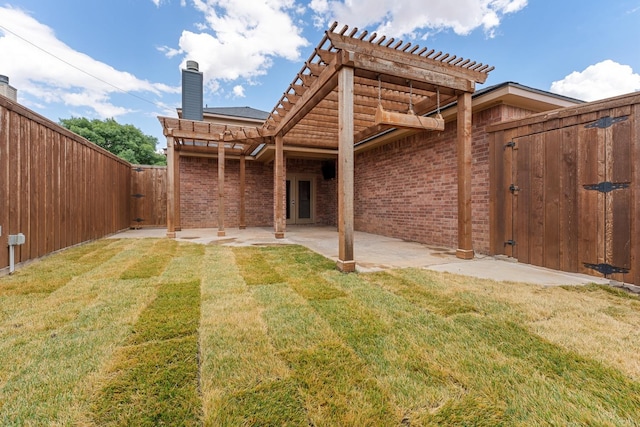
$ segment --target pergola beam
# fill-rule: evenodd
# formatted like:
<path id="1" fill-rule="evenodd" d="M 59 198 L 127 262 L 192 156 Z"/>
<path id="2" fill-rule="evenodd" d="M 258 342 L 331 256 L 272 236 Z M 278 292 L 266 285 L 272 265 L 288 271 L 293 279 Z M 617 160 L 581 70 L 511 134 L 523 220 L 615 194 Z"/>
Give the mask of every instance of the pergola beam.
<path id="1" fill-rule="evenodd" d="M 471 92 L 475 91 L 475 82 L 471 80 L 416 66 L 402 63 L 381 57 L 366 55 L 355 52 L 349 52 L 349 62 L 353 67 L 379 74 L 383 74 L 421 82 L 427 81 L 431 84 L 444 87 L 458 91 Z"/>
<path id="2" fill-rule="evenodd" d="M 374 43 L 332 32 L 327 32 L 327 37 L 335 48 L 339 50 L 357 52 L 376 57 L 384 60 L 406 65 L 412 67 L 417 67 L 426 71 L 430 71 L 480 83 L 484 83 L 487 77 L 487 74 L 493 67 L 484 66 L 484 68 L 477 67 L 471 67 L 452 64 L 468 64 L 468 61 L 460 63 L 456 62 L 446 62 L 442 60 L 449 56 L 443 57 L 427 55 L 425 56 L 403 51 L 392 48 L 385 49 L 381 47 L 377 48 L 377 43 Z M 398 70 L 391 75 L 402 72 L 403 70 Z"/>
<path id="3" fill-rule="evenodd" d="M 292 109 L 277 126 L 274 132 L 276 134 L 285 134 L 290 130 L 319 103 L 323 100 L 325 96 L 331 92 L 337 83 L 337 73 L 338 63 L 337 65 L 338 55 L 332 62 L 323 72 L 304 93 Z"/>

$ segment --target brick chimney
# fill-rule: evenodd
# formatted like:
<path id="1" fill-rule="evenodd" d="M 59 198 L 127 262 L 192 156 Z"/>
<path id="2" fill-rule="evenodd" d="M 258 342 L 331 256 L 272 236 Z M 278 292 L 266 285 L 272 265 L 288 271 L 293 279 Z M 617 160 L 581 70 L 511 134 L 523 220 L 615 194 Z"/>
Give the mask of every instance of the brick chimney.
<path id="1" fill-rule="evenodd" d="M 10 99 L 15 102 L 17 102 L 17 89 L 9 85 L 9 77 L 4 75 L 0 75 L 0 94 Z"/>
<path id="2" fill-rule="evenodd" d="M 190 60 L 186 62 L 186 69 L 182 69 L 182 118 L 190 120 L 201 121 L 203 120 L 203 73 L 199 71 L 199 66 L 197 62 Z"/>

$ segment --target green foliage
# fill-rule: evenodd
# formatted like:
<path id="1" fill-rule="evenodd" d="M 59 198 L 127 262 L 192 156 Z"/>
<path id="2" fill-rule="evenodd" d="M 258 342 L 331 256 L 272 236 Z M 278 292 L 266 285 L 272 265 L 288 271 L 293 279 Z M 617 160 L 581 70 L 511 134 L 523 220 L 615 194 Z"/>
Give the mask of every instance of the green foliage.
<path id="1" fill-rule="evenodd" d="M 124 125 L 118 123 L 113 118 L 102 120 L 95 119 L 91 120 L 81 117 L 74 117 L 67 119 L 60 119 L 60 124 L 66 128 L 125 160 L 133 164 L 152 165 L 162 165 L 166 164 L 165 156 L 156 152 L 155 149 L 158 142 L 157 138 L 144 134 L 141 130 L 130 124 Z"/>

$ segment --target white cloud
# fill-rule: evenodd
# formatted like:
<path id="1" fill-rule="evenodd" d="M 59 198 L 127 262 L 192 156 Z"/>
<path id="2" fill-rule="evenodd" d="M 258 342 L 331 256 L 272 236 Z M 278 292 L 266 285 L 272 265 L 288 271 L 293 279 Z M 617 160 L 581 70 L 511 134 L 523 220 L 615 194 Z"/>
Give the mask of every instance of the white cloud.
<path id="1" fill-rule="evenodd" d="M 0 30 L 0 68 L 4 74 L 10 76 L 12 86 L 18 88 L 19 98 L 23 95 L 37 99 L 38 103 L 57 103 L 61 101 L 66 105 L 89 108 L 102 118 L 120 115 L 131 111 L 111 103 L 110 96 L 121 91 L 151 93 L 158 96 L 164 93 L 178 93 L 180 89 L 139 79 L 130 73 L 118 70 L 83 53 L 75 50 L 58 39 L 51 28 L 41 23 L 22 10 L 8 6 L 0 8 L 0 22 L 7 23 Z"/>
<path id="2" fill-rule="evenodd" d="M 245 97 L 244 88 L 244 87 L 240 85 L 237 85 L 233 87 L 233 93 L 235 97 L 239 97 L 241 98 Z"/>
<path id="3" fill-rule="evenodd" d="M 377 31 L 383 34 L 416 38 L 422 38 L 437 31 L 452 30 L 459 35 L 466 35 L 480 27 L 492 38 L 504 15 L 519 11 L 527 5 L 527 0 L 430 0 L 426 5 L 424 0 L 377 0 L 373 6 L 371 0 L 312 0 L 309 6 L 314 12 L 316 22 L 321 21 L 326 25 L 333 20 L 356 27 L 368 27 L 377 26 Z"/>
<path id="4" fill-rule="evenodd" d="M 624 94 L 640 90 L 640 74 L 634 73 L 632 68 L 627 65 L 623 65 L 609 59 L 590 66 L 581 72 L 575 71 L 568 75 L 563 79 L 552 83 L 550 91 L 556 93 L 587 101 L 592 101 Z"/>
<path id="5" fill-rule="evenodd" d="M 182 68 L 188 59 L 197 61 L 204 76 L 206 89 L 213 91 L 220 87 L 220 81 L 231 81 L 239 79 L 251 80 L 258 76 L 265 75 L 277 57 L 293 61 L 300 61 L 300 49 L 309 43 L 301 34 L 303 30 L 294 24 L 294 16 L 300 13 L 300 7 L 292 0 L 269 0 L 257 2 L 230 0 L 192 0 L 194 8 L 203 14 L 204 21 L 195 25 L 199 32 L 184 30 L 179 41 L 179 49 L 163 48 L 167 56 L 183 55 Z"/>

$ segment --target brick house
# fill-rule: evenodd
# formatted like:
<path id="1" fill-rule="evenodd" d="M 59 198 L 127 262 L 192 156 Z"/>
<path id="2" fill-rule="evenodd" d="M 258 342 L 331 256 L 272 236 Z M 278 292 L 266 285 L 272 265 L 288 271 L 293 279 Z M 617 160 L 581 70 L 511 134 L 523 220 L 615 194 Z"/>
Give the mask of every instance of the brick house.
<path id="1" fill-rule="evenodd" d="M 457 241 L 457 203 L 456 104 L 443 108 L 442 113 L 446 123 L 444 132 L 410 132 L 397 130 L 355 146 L 355 204 L 354 221 L 356 230 L 454 249 Z M 577 105 L 579 101 L 509 82 L 478 90 L 473 96 L 472 191 L 473 231 L 473 247 L 477 253 L 489 252 L 489 142 L 485 129 L 488 125 L 562 107 Z M 337 181 L 334 175 L 337 154 L 324 157 L 288 156 L 286 160 L 287 190 L 286 199 L 287 225 L 308 224 L 337 226 Z M 218 226 L 217 196 L 218 192 L 217 158 L 184 156 L 180 161 L 181 228 L 214 228 Z M 265 152 L 261 160 L 246 162 L 246 227 L 273 227 L 273 159 Z M 240 227 L 239 159 L 227 159 L 225 169 L 225 226 L 231 228 Z M 215 109 L 217 123 L 233 123 L 239 115 L 245 114 L 250 118 L 268 114 L 248 107 Z M 300 208 L 301 196 L 304 205 Z M 205 110 L 205 121 L 209 120 Z"/>
<path id="2" fill-rule="evenodd" d="M 273 226 L 276 238 L 283 237 L 287 226 L 310 224 L 337 226 L 339 237 L 338 269 L 354 271 L 353 230 L 358 230 L 456 249 L 456 256 L 468 260 L 477 252 L 489 252 L 489 145 L 485 128 L 493 123 L 576 104 L 580 102 L 509 82 L 475 92 L 475 83 L 484 83 L 492 67 L 425 48 L 391 40 L 383 44 L 386 37 L 337 29 L 334 23 L 263 124 L 236 124 L 237 118 L 219 111 L 207 117 L 200 102 L 185 103 L 184 92 L 191 81 L 203 81 L 195 63 L 189 60 L 183 78 L 183 108 L 178 119 L 159 117 L 167 140 L 168 165 L 167 192 L 167 236 L 172 237 L 179 228 L 218 227 L 221 236 L 226 227 Z"/>

